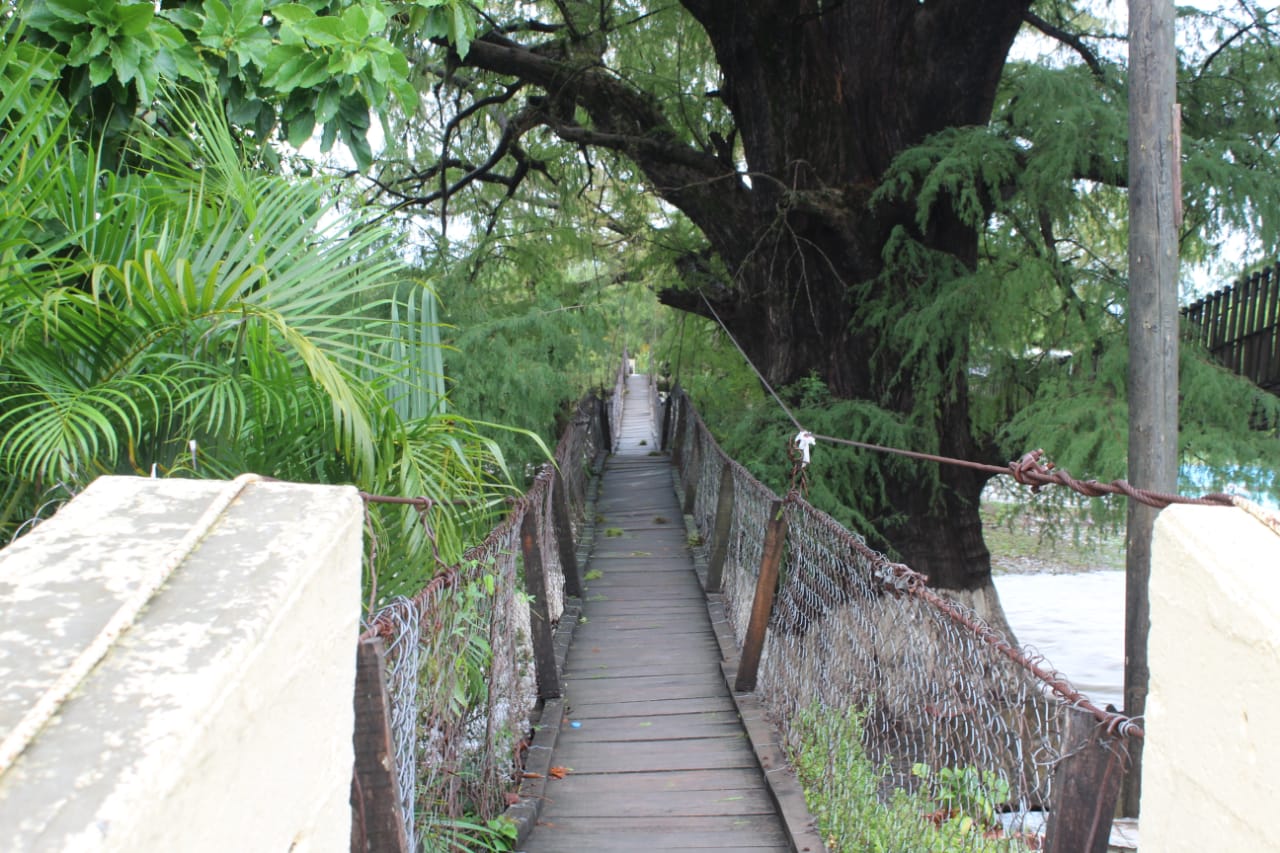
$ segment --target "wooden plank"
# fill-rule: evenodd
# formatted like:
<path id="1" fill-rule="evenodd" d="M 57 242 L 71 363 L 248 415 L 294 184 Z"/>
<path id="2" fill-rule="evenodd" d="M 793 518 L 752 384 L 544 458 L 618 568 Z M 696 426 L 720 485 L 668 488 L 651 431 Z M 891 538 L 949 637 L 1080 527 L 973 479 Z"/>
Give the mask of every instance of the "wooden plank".
<path id="1" fill-rule="evenodd" d="M 1254 378 L 1253 367 L 1254 350 L 1253 337 L 1257 320 L 1257 296 L 1260 284 L 1260 275 L 1256 272 L 1247 279 L 1242 297 L 1241 324 L 1239 351 L 1240 374 L 1252 380 Z"/>
<path id="2" fill-rule="evenodd" d="M 1243 319 L 1245 304 L 1245 297 L 1249 280 L 1246 276 L 1233 290 L 1230 311 L 1230 323 L 1228 329 L 1229 352 L 1228 359 L 1228 366 L 1237 373 L 1242 373 L 1241 357 L 1241 342 L 1244 331 Z"/>
<path id="3" fill-rule="evenodd" d="M 1270 330 L 1267 337 L 1270 343 L 1269 350 L 1270 356 L 1265 374 L 1265 380 L 1267 384 L 1280 383 L 1280 263 L 1269 269 L 1273 286 L 1270 293 L 1268 314 Z"/>
<path id="4" fill-rule="evenodd" d="M 1217 319 L 1217 304 L 1219 293 L 1215 292 L 1207 297 L 1205 301 L 1204 318 L 1204 331 L 1202 340 L 1206 349 L 1216 358 L 1214 351 L 1215 330 Z"/>
<path id="5" fill-rule="evenodd" d="M 581 703 L 571 705 L 571 712 L 574 717 L 583 719 L 633 716 L 645 714 L 656 716 L 667 714 L 680 714 L 710 712 L 730 710 L 734 708 L 731 698 L 727 696 L 715 698 L 710 697 L 659 701 L 649 701 L 639 698 L 628 701 Z"/>
<path id="6" fill-rule="evenodd" d="M 566 742 L 557 746 L 556 761 L 578 773 L 656 772 L 726 768 L 747 768 L 758 767 L 754 755 L 745 745 L 745 741 L 740 741 L 735 745 L 742 748 L 726 748 L 722 738 L 689 740 L 628 742 L 614 742 L 606 753 L 597 744 Z"/>
<path id="7" fill-rule="evenodd" d="M 1280 288 L 1280 282 L 1273 273 L 1273 267 L 1268 267 L 1262 271 L 1262 285 L 1258 298 L 1258 325 L 1259 325 L 1255 374 L 1257 383 L 1264 386 L 1269 382 L 1272 376 L 1272 368 L 1275 358 L 1275 332 L 1276 322 L 1275 308 L 1277 292 Z"/>
<path id="8" fill-rule="evenodd" d="M 565 726 L 561 735 L 566 741 L 604 743 L 623 741 L 643 742 L 684 738 L 715 738 L 719 737 L 742 738 L 743 729 L 735 713 L 729 709 L 709 713 L 619 717 L 583 720 L 571 713 L 568 718 L 579 723 L 579 727 Z"/>
<path id="9" fill-rule="evenodd" d="M 578 798 L 557 811 L 557 819 L 606 815 L 621 818 L 650 817 L 698 817 L 723 816 L 773 815 L 774 807 L 766 792 L 755 786 L 750 787 L 695 791 L 677 790 L 650 791 L 635 787 L 620 791 L 594 791 L 590 799 Z M 552 784 L 546 795 L 556 798 L 558 784 Z M 589 778 L 594 781 L 606 777 L 592 774 Z"/>
<path id="10" fill-rule="evenodd" d="M 591 851 L 595 853 L 652 853 L 656 851 L 693 850 L 759 850 L 784 851 L 788 849 L 786 838 L 775 821 L 747 816 L 701 817 L 568 818 L 564 820 L 547 819 L 525 849 L 525 853 L 564 853 L 568 851 Z"/>
<path id="11" fill-rule="evenodd" d="M 586 795 L 624 793 L 630 791 L 685 791 L 694 792 L 739 789 L 759 786 L 759 771 L 751 768 L 721 768 L 649 773 L 601 774 L 569 773 L 562 779 L 556 780 L 556 789 L 559 796 L 558 803 L 563 809 L 570 802 L 570 798 Z"/>
<path id="12" fill-rule="evenodd" d="M 655 677 L 649 676 L 632 676 L 628 677 L 605 677 L 597 679 L 576 679 L 567 697 L 572 704 L 597 704 L 611 702 L 641 695 L 646 701 L 676 699 L 716 698 L 725 695 L 724 687 L 702 676 Z"/>
<path id="13" fill-rule="evenodd" d="M 353 742 L 355 759 L 351 797 L 353 811 L 350 849 L 355 853 L 406 853 L 409 849 L 400 807 L 401 799 L 395 765 L 390 726 L 390 703 L 386 687 L 383 641 L 379 636 L 361 641 L 357 647 L 357 666 L 354 700 L 355 724 Z"/>
<path id="14" fill-rule="evenodd" d="M 683 655 L 673 646 L 677 659 L 671 660 L 672 655 L 664 650 L 631 652 L 615 649 L 578 655 L 565 666 L 564 677 L 567 682 L 577 678 L 595 678 L 602 672 L 611 670 L 630 675 L 704 675 L 715 670 L 717 663 L 715 650 L 708 642 L 700 642 L 691 655 Z"/>

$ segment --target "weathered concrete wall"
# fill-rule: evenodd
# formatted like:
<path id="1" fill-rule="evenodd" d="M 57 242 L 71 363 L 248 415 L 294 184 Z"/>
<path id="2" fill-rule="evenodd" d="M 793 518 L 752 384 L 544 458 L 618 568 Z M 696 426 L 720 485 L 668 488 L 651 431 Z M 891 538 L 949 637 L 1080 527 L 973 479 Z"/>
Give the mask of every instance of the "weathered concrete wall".
<path id="1" fill-rule="evenodd" d="M 0 851 L 238 851 L 343 850 L 349 846 L 352 704 L 360 583 L 361 502 L 354 488 L 249 482 L 237 491 L 223 482 L 102 478 L 50 520 L 0 554 L 0 740 Z M 75 687 L 29 743 L 13 758 L 16 733 L 67 687 Z M 94 666 L 68 686 L 65 675 L 87 660 Z M 146 593 L 171 567 L 173 571 L 152 597 Z M 209 512 L 221 498 L 226 510 Z"/>
<path id="2" fill-rule="evenodd" d="M 1179 506 L 1163 510 L 1156 523 L 1150 591 L 1152 628 L 1149 642 L 1150 684 L 1145 727 L 1147 734 L 1141 808 L 1141 849 L 1160 853 L 1276 850 L 1274 813 L 1275 772 L 1280 763 L 1280 544 L 1280 536 L 1240 509 Z"/>

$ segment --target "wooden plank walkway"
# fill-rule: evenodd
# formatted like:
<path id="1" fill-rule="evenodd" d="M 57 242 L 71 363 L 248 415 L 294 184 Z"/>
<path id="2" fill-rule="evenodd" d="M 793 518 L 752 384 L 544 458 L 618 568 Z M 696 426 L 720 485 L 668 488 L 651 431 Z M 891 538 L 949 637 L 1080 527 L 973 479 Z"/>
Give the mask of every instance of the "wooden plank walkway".
<path id="1" fill-rule="evenodd" d="M 719 648 L 695 571 L 667 457 L 655 454 L 644 375 L 627 378 L 628 389 L 618 452 L 606 463 L 597 508 L 596 540 L 585 571 L 588 580 L 584 614 L 565 662 L 566 711 L 551 764 L 569 770 L 563 779 L 548 779 L 541 817 L 523 852 L 716 850 L 785 851 L 792 849 L 725 683 Z"/>

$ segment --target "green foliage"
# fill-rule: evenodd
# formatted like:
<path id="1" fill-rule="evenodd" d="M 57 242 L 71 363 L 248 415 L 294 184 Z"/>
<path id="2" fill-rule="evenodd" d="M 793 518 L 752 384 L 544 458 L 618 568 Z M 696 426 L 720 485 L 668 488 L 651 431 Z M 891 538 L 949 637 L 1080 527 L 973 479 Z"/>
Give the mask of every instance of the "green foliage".
<path id="1" fill-rule="evenodd" d="M 917 763 L 911 772 L 921 783 L 913 790 L 892 787 L 890 767 L 871 762 L 863 744 L 865 713 L 842 711 L 816 704 L 802 711 L 792 725 L 798 744 L 790 757 L 828 849 L 840 853 L 1016 853 L 1028 849 L 1020 839 L 995 832 L 997 807 L 1008 798 L 1009 784 L 993 772 L 970 767 L 933 769 Z"/>
<path id="2" fill-rule="evenodd" d="M 393 105 L 410 114 L 417 109 L 419 97 L 402 44 L 420 38 L 447 40 L 464 56 L 474 35 L 475 13 L 464 0 L 420 0 L 405 4 L 368 0 L 325 0 L 300 4 L 258 0 L 183 0 L 162 5 L 98 0 L 28 0 L 18 13 L 28 27 L 24 37 L 58 55 L 60 88 L 91 139 L 106 134 L 106 149 L 114 154 L 125 135 L 139 123 L 165 127 L 180 117 L 170 115 L 163 82 L 198 86 L 208 75 L 216 79 L 228 120 L 264 141 L 276 133 L 299 147 L 320 127 L 322 150 L 327 151 L 340 139 L 363 169 L 370 166 L 373 155 L 367 138 L 371 113 L 387 114 Z M 274 160 L 274 151 L 263 148 L 259 153 Z"/>
<path id="3" fill-rule="evenodd" d="M 1061 16 L 1096 55 L 1097 67 L 1042 57 L 1012 61 L 1005 70 L 993 120 L 987 127 L 950 129 L 899 155 L 875 195 L 875 202 L 914 204 L 919 233 L 898 229 L 886 243 L 883 279 L 894 286 L 859 290 L 867 325 L 885 331 L 883 352 L 907 356 L 877 364 L 875 369 L 920 389 L 912 422 L 921 423 L 936 402 L 958 392 L 945 378 L 958 370 L 968 376 L 972 433 L 1000 462 L 1042 446 L 1056 463 L 1079 476 L 1108 480 L 1125 476 L 1127 464 L 1127 343 L 1124 308 L 1127 298 L 1127 90 L 1122 55 L 1108 48 L 1107 24 L 1056 4 L 1045 17 Z M 1211 257 L 1231 230 L 1249 233 L 1258 243 L 1249 251 L 1271 257 L 1277 252 L 1280 197 L 1273 124 L 1258 111 L 1280 84 L 1271 12 L 1250 10 L 1182 11 L 1180 29 L 1179 99 L 1183 102 L 1184 258 L 1195 262 Z M 1276 400 L 1213 366 L 1202 350 L 1186 345 L 1181 358 L 1180 440 L 1185 461 L 1218 469 L 1256 489 L 1276 489 L 1268 470 L 1275 465 Z M 921 238 L 942 205 L 982 233 L 978 268 L 967 272 L 954 258 L 926 248 Z M 925 447 L 930 439 L 921 431 L 911 439 Z"/>
<path id="4" fill-rule="evenodd" d="M 501 731 L 486 732 L 491 699 L 488 680 L 494 658 L 489 636 L 499 595 L 508 597 L 512 591 L 498 589 L 498 578 L 483 565 L 464 565 L 468 580 L 444 595 L 437 603 L 432 616 L 431 653 L 422 655 L 419 675 L 420 743 L 441 747 L 441 732 L 432 727 L 444 725 L 450 736 L 473 738 L 472 732 L 482 732 L 489 740 L 453 745 L 455 749 L 446 750 L 448 767 L 431 767 L 436 786 L 421 785 L 417 795 L 416 823 L 424 850 L 445 853 L 469 853 L 473 851 L 508 851 L 513 849 L 518 828 L 501 816 L 485 818 L 503 808 L 502 791 L 494 789 L 493 765 L 503 759 L 481 747 L 484 743 L 504 755 L 511 755 L 523 732 Z"/>
<path id="5" fill-rule="evenodd" d="M 493 853 L 505 853 L 514 849 L 518 836 L 518 826 L 504 817 L 500 816 L 483 822 L 477 818 L 461 819 L 433 818 L 426 828 L 421 839 L 424 853 L 479 853 L 484 850 Z"/>
<path id="6" fill-rule="evenodd" d="M 46 490 L 59 482 L 73 493 L 98 474 L 120 472 L 223 476 L 249 470 L 297 481 L 354 482 L 371 491 L 431 496 L 439 500 L 429 519 L 438 551 L 455 560 L 474 525 L 487 525 L 492 505 L 509 491 L 504 457 L 482 426 L 436 410 L 398 414 L 390 398 L 421 381 L 422 365 L 396 359 L 421 356 L 422 346 L 397 339 L 405 324 L 387 323 L 384 284 L 406 278 L 401 262 L 389 251 L 391 233 L 322 184 L 258 172 L 240 155 L 221 113 L 182 93 L 170 98 L 198 133 L 184 140 L 157 135 L 139 139 L 132 150 L 151 167 L 118 174 L 102 168 L 95 149 L 77 141 L 57 118 L 68 109 L 51 86 L 40 87 L 41 59 L 11 40 L 0 57 L 6 78 L 29 83 L 21 95 L 7 93 L 0 104 L 7 131 L 0 139 L 0 204 L 7 213 L 0 230 L 0 472 L 7 483 L 0 526 L 9 535 L 43 503 Z M 382 526 L 411 552 L 428 548 L 426 530 L 414 512 L 400 510 Z"/>

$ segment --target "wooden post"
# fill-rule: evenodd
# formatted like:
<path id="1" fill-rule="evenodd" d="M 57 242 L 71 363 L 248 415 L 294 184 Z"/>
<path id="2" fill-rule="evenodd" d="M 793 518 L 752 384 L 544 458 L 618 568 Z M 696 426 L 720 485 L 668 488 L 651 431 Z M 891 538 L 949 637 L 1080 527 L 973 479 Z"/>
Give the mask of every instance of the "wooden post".
<path id="1" fill-rule="evenodd" d="M 680 389 L 678 383 L 669 388 L 666 402 L 663 407 L 663 415 L 660 440 L 660 450 L 670 450 L 672 441 L 672 423 L 678 402 L 678 396 Z"/>
<path id="2" fill-rule="evenodd" d="M 681 467 L 684 439 L 684 424 L 688 417 L 687 411 L 688 401 L 681 393 L 681 398 L 677 400 L 677 404 L 674 408 L 671 442 L 672 452 L 672 461 L 677 467 Z M 677 385 L 677 394 L 680 390 Z"/>
<path id="3" fill-rule="evenodd" d="M 603 448 L 606 454 L 611 454 L 613 450 L 613 444 L 612 429 L 610 424 L 609 411 L 609 404 L 602 393 L 597 399 L 597 413 L 601 426 Z"/>
<path id="4" fill-rule="evenodd" d="M 355 725 L 353 741 L 355 759 L 351 794 L 352 816 L 351 853 L 407 853 L 409 847 L 401 811 L 401 797 L 395 765 L 390 724 L 390 705 L 385 683 L 384 647 L 381 637 L 372 637 L 357 644 L 357 664 L 354 699 Z"/>
<path id="5" fill-rule="evenodd" d="M 786 537 L 787 526 L 784 501 L 774 501 L 771 505 L 768 525 L 766 531 L 760 570 L 747 632 L 744 642 L 735 683 L 735 692 L 749 692 L 755 689 L 759 665 L 768 624 L 772 611 L 778 580 L 782 552 Z"/>
<path id="6" fill-rule="evenodd" d="M 540 512 L 536 505 L 531 505 L 525 513 L 521 527 L 521 541 L 525 591 L 530 597 L 531 625 L 532 641 L 539 698 L 544 700 L 558 697 L 562 694 L 554 647 L 554 632 L 551 624 L 545 570 L 542 558 L 538 524 Z"/>
<path id="7" fill-rule="evenodd" d="M 712 539 L 712 550 L 708 570 L 706 585 L 706 592 L 711 593 L 720 592 L 722 587 L 723 569 L 727 556 L 732 523 L 735 506 L 735 482 L 731 465 L 727 461 L 722 467 Z"/>
<path id="8" fill-rule="evenodd" d="M 1136 487 L 1168 492 L 1176 491 L 1178 464 L 1178 317 L 1177 294 L 1178 246 L 1174 217 L 1181 187 L 1175 187 L 1177 139 L 1175 85 L 1174 5 L 1172 0 L 1129 0 L 1129 194 L 1130 216 L 1128 332 L 1129 350 L 1128 394 L 1129 406 L 1128 480 Z M 1147 640 L 1150 624 L 1148 592 L 1152 532 L 1157 511 L 1131 499 L 1128 506 L 1126 577 L 1126 613 L 1124 709 L 1127 716 L 1143 716 L 1149 679 Z M 1133 741 L 1132 768 L 1124 783 L 1123 809 L 1126 816 L 1138 816 L 1141 786 L 1141 740 Z"/>
<path id="9" fill-rule="evenodd" d="M 1081 709 L 1072 708 L 1067 711 L 1066 731 L 1062 750 L 1065 756 L 1055 769 L 1052 788 L 1053 794 L 1046 830 L 1045 853 L 1106 853 L 1117 800 L 1128 760 L 1124 738 L 1111 736 L 1091 714 Z"/>
<path id="10" fill-rule="evenodd" d="M 688 475 L 686 479 L 686 486 L 682 504 L 682 513 L 687 514 L 694 513 L 700 476 L 699 468 L 701 464 L 702 442 L 695 440 L 689 454 L 687 469 Z"/>
<path id="11" fill-rule="evenodd" d="M 565 580 L 564 592 L 566 596 L 583 597 L 582 582 L 576 558 L 576 552 L 566 493 L 566 482 L 561 471 L 556 470 L 551 486 L 552 514 L 558 553 Z"/>

